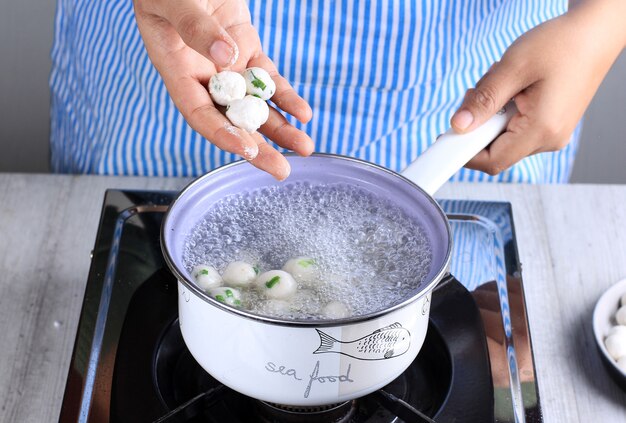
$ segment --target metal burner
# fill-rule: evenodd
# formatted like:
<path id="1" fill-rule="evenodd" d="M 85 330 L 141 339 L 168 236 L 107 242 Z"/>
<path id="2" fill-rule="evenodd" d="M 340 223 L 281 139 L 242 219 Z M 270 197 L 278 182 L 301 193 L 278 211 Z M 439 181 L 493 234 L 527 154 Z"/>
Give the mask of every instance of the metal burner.
<path id="1" fill-rule="evenodd" d="M 256 401 L 257 409 L 261 418 L 264 423 L 273 423 L 277 422 L 284 423 L 314 423 L 318 422 L 339 423 L 343 423 L 350 422 L 357 410 L 356 401 L 347 401 L 342 403 L 317 406 L 304 406 L 298 407 L 272 403 L 261 401 Z"/>

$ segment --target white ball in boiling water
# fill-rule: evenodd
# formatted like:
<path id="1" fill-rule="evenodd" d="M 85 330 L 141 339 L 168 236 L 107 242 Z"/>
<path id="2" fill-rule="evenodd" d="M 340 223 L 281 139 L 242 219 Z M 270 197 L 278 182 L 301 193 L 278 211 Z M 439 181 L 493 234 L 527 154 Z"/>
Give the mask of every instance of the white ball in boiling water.
<path id="1" fill-rule="evenodd" d="M 210 288 L 219 287 L 222 283 L 222 278 L 218 272 L 214 267 L 202 264 L 201 264 L 194 267 L 192 271 L 192 275 L 198 286 L 205 291 L 209 290 Z"/>
<path id="2" fill-rule="evenodd" d="M 293 277 L 287 272 L 280 270 L 274 270 L 263 273 L 256 279 L 256 286 L 267 298 L 278 299 L 284 299 L 292 297 L 296 292 L 297 288 L 297 284 Z"/>
<path id="3" fill-rule="evenodd" d="M 247 94 L 243 99 L 235 100 L 229 104 L 226 111 L 226 115 L 232 124 L 251 133 L 255 131 L 266 122 L 269 116 L 269 108 L 266 102 L 259 98 Z"/>
<path id="4" fill-rule="evenodd" d="M 214 102 L 222 106 L 226 106 L 235 100 L 239 100 L 244 98 L 246 94 L 246 82 L 243 76 L 236 72 L 230 71 L 223 71 L 212 76 L 209 81 L 208 87 L 210 95 Z"/>
<path id="5" fill-rule="evenodd" d="M 605 345 L 609 353 L 613 359 L 618 360 L 626 355 L 626 336 L 617 333 L 607 337 L 605 340 Z"/>
<path id="6" fill-rule="evenodd" d="M 247 69 L 243 73 L 243 77 L 245 81 L 247 94 L 256 96 L 263 100 L 269 100 L 274 94 L 276 90 L 276 85 L 267 71 L 259 67 L 252 67 Z"/>
<path id="7" fill-rule="evenodd" d="M 217 287 L 209 290 L 209 294 L 214 298 L 219 301 L 226 304 L 237 307 L 241 306 L 241 295 L 240 291 L 234 288 L 228 287 Z"/>
<path id="8" fill-rule="evenodd" d="M 621 306 L 617 311 L 615 315 L 615 319 L 619 325 L 626 325 L 626 306 Z"/>
<path id="9" fill-rule="evenodd" d="M 348 307 L 344 303 L 337 301 L 332 301 L 324 306 L 322 310 L 322 314 L 323 314 L 325 318 L 333 319 L 337 319 L 349 317 L 350 313 Z"/>
<path id="10" fill-rule="evenodd" d="M 222 278 L 227 285 L 241 287 L 248 286 L 254 282 L 257 274 L 254 267 L 250 264 L 242 261 L 236 261 L 228 264 L 223 273 Z"/>
<path id="11" fill-rule="evenodd" d="M 318 267 L 314 259 L 307 257 L 297 257 L 289 260 L 285 263 L 282 269 L 292 275 L 297 282 L 302 283 L 310 283 L 316 281 L 319 277 Z"/>

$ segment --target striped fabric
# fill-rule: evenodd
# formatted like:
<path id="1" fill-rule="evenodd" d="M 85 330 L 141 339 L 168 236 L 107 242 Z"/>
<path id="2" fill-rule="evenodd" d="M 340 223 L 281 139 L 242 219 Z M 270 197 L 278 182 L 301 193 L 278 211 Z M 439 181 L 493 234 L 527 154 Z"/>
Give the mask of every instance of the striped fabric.
<path id="1" fill-rule="evenodd" d="M 318 151 L 338 153 L 373 161 L 397 171 L 402 170 L 447 128 L 449 120 L 464 95 L 517 37 L 532 27 L 565 11 L 568 0 L 333 0 L 249 0 L 253 23 L 258 30 L 265 50 L 296 89 L 313 106 L 314 118 L 308 125 L 295 124 L 311 135 Z M 53 170 L 58 172 L 137 175 L 194 176 L 239 158 L 215 148 L 187 125 L 173 104 L 158 74 L 149 61 L 136 26 L 131 1 L 58 0 L 51 80 L 52 102 L 51 150 Z M 570 145 L 560 152 L 535 155 L 495 177 L 465 169 L 452 178 L 464 181 L 567 182 L 577 147 L 578 129 Z"/>

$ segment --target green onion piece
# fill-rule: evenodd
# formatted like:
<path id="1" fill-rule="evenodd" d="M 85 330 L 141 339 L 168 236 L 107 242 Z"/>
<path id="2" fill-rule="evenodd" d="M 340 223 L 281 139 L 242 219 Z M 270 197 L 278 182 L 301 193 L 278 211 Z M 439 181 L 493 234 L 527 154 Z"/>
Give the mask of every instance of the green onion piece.
<path id="1" fill-rule="evenodd" d="M 251 83 L 254 87 L 259 88 L 262 90 L 265 90 L 266 86 L 266 85 L 263 81 L 256 77 L 252 71 L 251 73 L 254 78 L 251 82 Z"/>
<path id="2" fill-rule="evenodd" d="M 217 300 L 224 303 L 225 302 L 225 298 L 221 295 L 216 295 L 215 298 Z"/>
<path id="3" fill-rule="evenodd" d="M 232 290 L 228 289 L 226 290 L 225 291 L 227 297 L 232 297 L 234 296 Z"/>
<path id="4" fill-rule="evenodd" d="M 201 271 L 200 269 L 199 275 L 208 275 L 209 273 L 210 272 L 206 269 L 202 269 Z"/>
<path id="5" fill-rule="evenodd" d="M 265 286 L 269 289 L 270 289 L 274 286 L 279 283 L 280 279 L 280 276 L 275 276 L 265 283 Z"/>
<path id="6" fill-rule="evenodd" d="M 235 300 L 234 301 L 234 305 L 239 306 L 241 305 L 241 301 L 237 299 Z"/>
<path id="7" fill-rule="evenodd" d="M 254 265 L 253 268 L 254 271 L 257 276 L 260 272 L 259 266 L 258 265 Z"/>
<path id="8" fill-rule="evenodd" d="M 315 260 L 313 259 L 301 259 L 296 263 L 302 267 L 307 268 L 310 266 L 315 264 Z"/>
<path id="9" fill-rule="evenodd" d="M 256 94 L 252 94 L 252 96 L 259 98 L 262 98 L 260 96 Z"/>

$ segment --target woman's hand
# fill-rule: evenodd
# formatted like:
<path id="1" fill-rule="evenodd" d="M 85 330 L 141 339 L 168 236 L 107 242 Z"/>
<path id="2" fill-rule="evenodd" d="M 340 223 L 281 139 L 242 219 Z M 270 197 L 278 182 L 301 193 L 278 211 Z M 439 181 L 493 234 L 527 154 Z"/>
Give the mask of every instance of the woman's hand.
<path id="1" fill-rule="evenodd" d="M 221 149 L 240 155 L 257 167 L 268 172 L 278 179 L 285 179 L 291 170 L 286 159 L 256 132 L 251 134 L 232 125 L 213 103 L 206 87 L 211 76 L 224 69 L 242 71 L 248 67 L 257 66 L 266 69 L 275 81 L 277 89 L 272 101 L 283 110 L 304 123 L 311 119 L 312 111 L 306 101 L 299 97 L 291 86 L 278 72 L 272 61 L 263 53 L 258 35 L 252 25 L 249 11 L 244 0 L 134 0 L 136 20 L 150 59 L 160 74 L 173 101 L 191 127 Z M 290 125 L 277 110 L 270 108 L 269 120 L 260 128 L 260 132 L 281 146 L 303 155 L 311 154 L 314 146 L 312 140 L 303 132 Z"/>
<path id="2" fill-rule="evenodd" d="M 493 175 L 500 173 L 527 156 L 542 152 L 559 150 L 566 146 L 572 133 L 606 74 L 626 43 L 626 26 L 623 20 L 626 15 L 626 3 L 622 0 L 590 0 L 581 2 L 567 13 L 532 29 L 515 41 L 504 54 L 500 62 L 493 65 L 477 84 L 475 88 L 468 91 L 462 104 L 451 120 L 452 127 L 459 133 L 466 133 L 478 127 L 496 113 L 509 99 L 514 98 L 519 112 L 509 123 L 506 131 L 468 163 L 466 167 L 483 171 Z"/>

